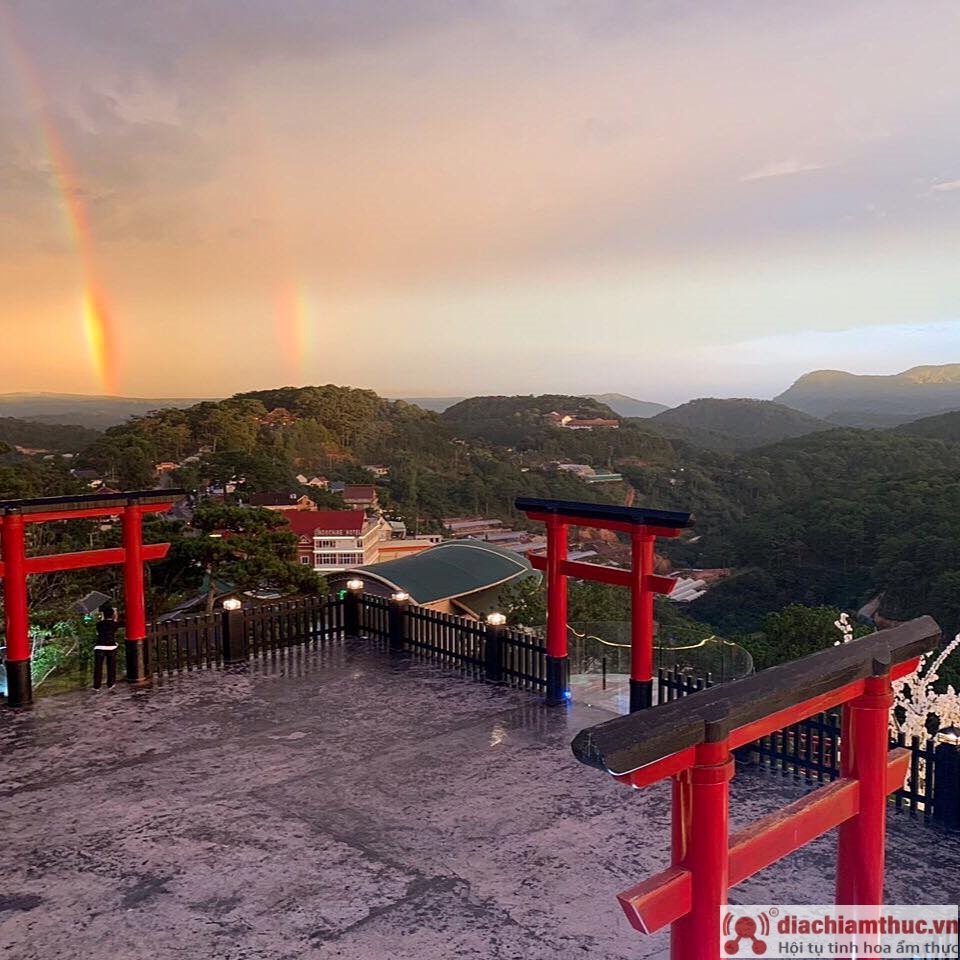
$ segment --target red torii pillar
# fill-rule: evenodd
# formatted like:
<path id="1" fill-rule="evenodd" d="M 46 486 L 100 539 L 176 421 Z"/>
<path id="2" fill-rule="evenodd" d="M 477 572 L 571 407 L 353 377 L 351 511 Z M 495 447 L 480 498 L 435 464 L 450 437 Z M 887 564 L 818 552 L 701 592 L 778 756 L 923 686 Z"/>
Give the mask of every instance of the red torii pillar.
<path id="1" fill-rule="evenodd" d="M 888 720 L 893 684 L 915 670 L 920 656 L 937 646 L 941 630 L 930 617 L 923 617 L 880 633 L 687 696 L 641 715 L 617 718 L 580 732 L 573 743 L 573 753 L 583 763 L 601 769 L 636 789 L 673 778 L 672 866 L 619 895 L 618 900 L 633 928 L 648 935 L 671 923 L 672 960 L 717 960 L 721 953 L 721 911 L 728 902 L 728 889 L 836 827 L 840 827 L 836 872 L 836 904 L 874 906 L 883 903 L 884 849 L 888 795 L 902 786 L 910 761 L 909 749 L 889 749 Z M 729 831 L 729 783 L 734 774 L 733 750 L 838 705 L 843 708 L 841 777 L 730 836 Z"/>
<path id="2" fill-rule="evenodd" d="M 674 579 L 654 575 L 654 544 L 656 537 L 675 537 L 692 522 L 690 514 L 601 504 L 525 498 L 518 498 L 514 505 L 531 519 L 545 522 L 547 534 L 547 556 L 528 555 L 531 565 L 547 574 L 547 703 L 558 704 L 568 699 L 569 665 L 567 643 L 567 576 L 625 587 L 631 590 L 631 653 L 630 708 L 632 712 L 652 706 L 653 670 L 654 594 L 670 594 L 675 584 Z M 567 536 L 570 525 L 612 530 L 630 535 L 632 564 L 630 571 L 567 560 Z"/>
<path id="3" fill-rule="evenodd" d="M 14 707 L 30 706 L 32 694 L 27 575 L 119 564 L 124 565 L 125 650 L 127 679 L 132 683 L 143 682 L 148 676 L 145 650 L 146 626 L 143 572 L 143 561 L 164 558 L 171 544 L 142 545 L 142 515 L 147 512 L 165 512 L 183 497 L 183 490 L 134 492 L 111 496 L 95 495 L 0 501 L 0 576 L 3 580 L 6 638 L 7 705 Z M 52 521 L 113 516 L 121 516 L 123 547 L 35 557 L 26 557 L 26 524 Z"/>

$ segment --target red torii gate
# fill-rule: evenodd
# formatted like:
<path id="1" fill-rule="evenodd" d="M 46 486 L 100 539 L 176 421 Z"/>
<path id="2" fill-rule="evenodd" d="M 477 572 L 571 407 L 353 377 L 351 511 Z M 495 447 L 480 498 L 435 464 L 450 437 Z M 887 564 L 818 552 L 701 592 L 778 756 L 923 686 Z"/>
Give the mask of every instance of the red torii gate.
<path id="1" fill-rule="evenodd" d="M 118 564 L 124 565 L 124 600 L 127 680 L 138 683 L 147 677 L 145 650 L 146 624 L 143 575 L 143 561 L 163 558 L 169 549 L 170 543 L 143 545 L 142 540 L 142 518 L 145 513 L 166 511 L 184 497 L 182 489 L 127 492 L 106 496 L 99 494 L 0 501 L 0 545 L 2 549 L 0 576 L 3 580 L 6 638 L 7 704 L 13 707 L 29 706 L 32 701 L 31 653 L 26 579 L 28 575 Z M 26 556 L 26 525 L 51 521 L 117 516 L 121 518 L 123 547 L 31 557 Z"/>
<path id="2" fill-rule="evenodd" d="M 889 750 L 888 718 L 893 701 L 893 683 L 916 670 L 920 656 L 937 646 L 941 631 L 932 617 L 923 618 L 735 681 L 710 688 L 644 713 L 620 717 L 580 732 L 573 742 L 573 753 L 582 763 L 602 769 L 622 782 L 639 789 L 672 777 L 672 866 L 618 896 L 630 923 L 641 933 L 653 933 L 670 923 L 672 960 L 717 960 L 721 953 L 720 913 L 731 887 L 839 825 L 835 903 L 843 905 L 882 905 L 887 797 L 904 782 L 911 755 L 909 748 Z M 733 750 L 815 714 L 842 705 L 841 778 L 729 837 L 729 782 L 734 776 Z"/>
<path id="3" fill-rule="evenodd" d="M 567 577 L 626 587 L 631 590 L 631 652 L 630 711 L 640 710 L 652 706 L 654 617 L 654 594 L 670 594 L 677 581 L 654 574 L 654 542 L 657 537 L 675 537 L 692 524 L 691 514 L 602 504 L 520 497 L 514 505 L 530 519 L 545 522 L 547 535 L 547 557 L 528 554 L 531 566 L 547 573 L 547 701 L 560 704 L 566 697 L 568 685 L 567 617 Z M 568 529 L 571 525 L 629 533 L 631 540 L 631 569 L 627 570 L 567 560 Z"/>

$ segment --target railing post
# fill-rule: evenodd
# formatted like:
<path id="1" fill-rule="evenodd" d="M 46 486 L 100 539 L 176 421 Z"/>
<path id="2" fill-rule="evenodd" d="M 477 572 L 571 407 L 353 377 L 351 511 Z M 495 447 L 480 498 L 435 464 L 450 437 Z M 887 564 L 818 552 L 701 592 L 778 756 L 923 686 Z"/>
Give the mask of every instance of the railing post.
<path id="1" fill-rule="evenodd" d="M 935 748 L 935 789 L 933 815 L 933 821 L 948 829 L 960 831 L 960 730 L 950 726 L 947 731 L 941 731 L 938 737 L 941 741 Z"/>
<path id="2" fill-rule="evenodd" d="M 503 682 L 503 643 L 505 630 L 506 618 L 502 613 L 491 613 L 486 617 L 485 642 L 485 676 L 487 681 L 497 683 Z"/>
<path id="3" fill-rule="evenodd" d="M 224 664 L 232 664 L 240 662 L 246 662 L 249 658 L 249 649 L 245 629 L 244 614 L 239 600 L 224 600 L 221 618 L 221 643 L 223 660 Z"/>
<path id="4" fill-rule="evenodd" d="M 352 579 L 347 582 L 346 594 L 344 598 L 344 618 L 343 623 L 344 633 L 347 638 L 356 638 L 360 637 L 361 608 L 364 583 L 358 579 Z"/>
<path id="5" fill-rule="evenodd" d="M 399 591 L 391 595 L 388 610 L 388 626 L 389 648 L 391 652 L 402 652 L 406 645 L 406 633 L 407 613 L 410 597 L 406 592 Z"/>
<path id="6" fill-rule="evenodd" d="M 844 706 L 841 739 L 841 776 L 859 781 L 859 813 L 840 825 L 836 885 L 836 904 L 841 905 L 878 905 L 883 903 L 887 800 L 886 780 L 889 745 L 888 718 L 894 700 L 889 672 L 865 679 L 864 693 Z"/>
<path id="7" fill-rule="evenodd" d="M 6 650 L 5 661 L 7 681 L 7 705 L 11 707 L 29 707 L 32 703 L 31 654 L 29 630 L 25 560 L 25 527 L 23 517 L 19 512 L 8 509 L 0 522 L 0 536 L 4 566 L 3 584 L 6 637 Z"/>

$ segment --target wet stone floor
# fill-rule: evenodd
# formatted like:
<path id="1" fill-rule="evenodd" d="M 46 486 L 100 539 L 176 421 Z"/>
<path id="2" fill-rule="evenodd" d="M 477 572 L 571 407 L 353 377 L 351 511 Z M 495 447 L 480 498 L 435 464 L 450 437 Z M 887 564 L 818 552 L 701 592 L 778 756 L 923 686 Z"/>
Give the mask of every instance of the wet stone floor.
<path id="1" fill-rule="evenodd" d="M 568 746 L 576 731 L 612 715 L 584 704 L 546 709 L 536 696 L 478 683 L 408 660 L 398 661 L 357 641 L 294 652 L 237 670 L 196 672 L 137 690 L 89 691 L 41 699 L 30 713 L 0 713 L 0 820 L 4 829 L 0 877 L 0 957 L 19 960 L 176 958 L 398 960 L 529 958 L 666 958 L 666 934 L 644 938 L 630 930 L 614 895 L 665 866 L 670 832 L 667 786 L 636 793 L 575 762 Z M 960 882 L 960 840 L 893 815 L 888 843 L 888 901 L 904 903 L 955 903 Z M 834 839 L 829 835 L 735 889 L 736 902 L 830 902 Z M 732 784 L 735 827 L 785 803 L 803 789 L 792 781 L 746 770 Z"/>

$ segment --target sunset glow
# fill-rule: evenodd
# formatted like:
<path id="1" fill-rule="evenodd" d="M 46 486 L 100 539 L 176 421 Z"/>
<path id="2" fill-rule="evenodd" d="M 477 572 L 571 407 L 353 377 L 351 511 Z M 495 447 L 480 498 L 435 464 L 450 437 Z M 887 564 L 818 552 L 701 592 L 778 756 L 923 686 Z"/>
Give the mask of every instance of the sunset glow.
<path id="1" fill-rule="evenodd" d="M 313 337 L 311 308 L 305 292 L 296 285 L 291 284 L 282 288 L 277 297 L 275 317 L 276 329 L 276 339 L 283 362 L 287 381 L 297 384 L 303 383 L 312 355 Z"/>
<path id="2" fill-rule="evenodd" d="M 615 391 L 667 403 L 700 394 L 773 396 L 812 367 L 890 374 L 913 364 L 960 360 L 960 141 L 955 130 L 960 103 L 960 7 L 949 2 L 680 3 L 502 4 L 203 0 L 199 18 L 188 4 L 4 0 L 0 68 L 0 320 L 9 346 L 24 354 L 42 337 L 44 356 L 20 365 L 10 390 L 136 391 L 158 396 L 221 394 L 288 381 L 348 383 L 396 396 Z M 97 353 L 79 365 L 91 325 Z"/>
<path id="3" fill-rule="evenodd" d="M 90 358 L 104 393 L 110 395 L 118 393 L 117 367 L 114 346 L 114 340 L 109 312 L 103 297 L 99 296 L 95 289 L 87 289 L 83 299 L 83 316 L 84 330 Z"/>
<path id="4" fill-rule="evenodd" d="M 0 48 L 9 52 L 8 62 L 14 67 L 21 87 L 33 108 L 38 138 L 52 186 L 58 196 L 68 233 L 80 268 L 83 285 L 81 319 L 90 361 L 102 392 L 109 395 L 118 392 L 117 342 L 107 295 L 98 277 L 95 240 L 88 213 L 83 182 L 74 170 L 69 153 L 51 114 L 49 100 L 40 76 L 20 39 L 12 13 L 6 7 L 0 6 L 0 34 L 4 41 Z"/>

